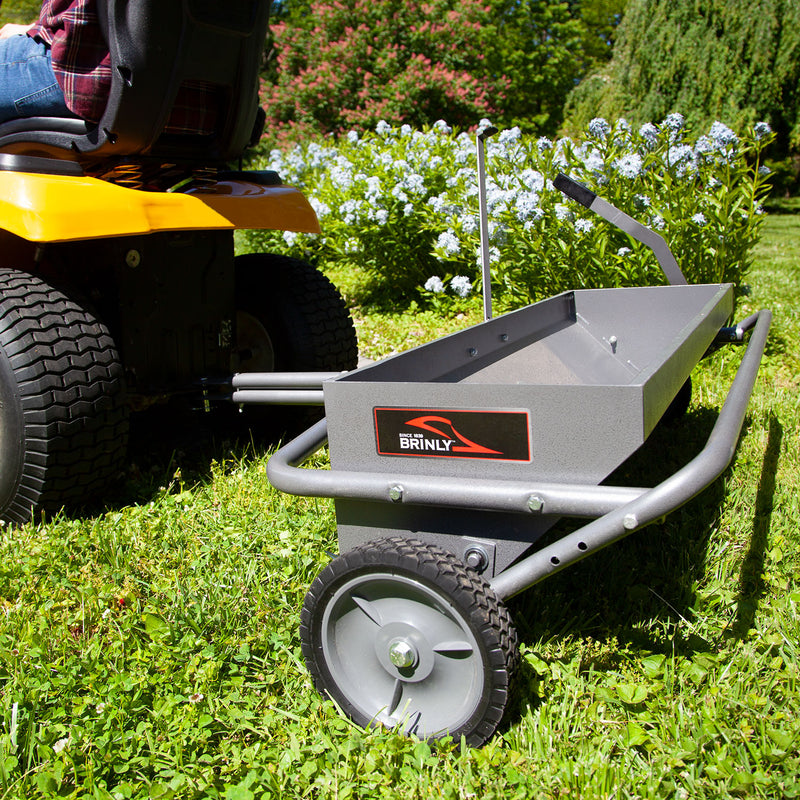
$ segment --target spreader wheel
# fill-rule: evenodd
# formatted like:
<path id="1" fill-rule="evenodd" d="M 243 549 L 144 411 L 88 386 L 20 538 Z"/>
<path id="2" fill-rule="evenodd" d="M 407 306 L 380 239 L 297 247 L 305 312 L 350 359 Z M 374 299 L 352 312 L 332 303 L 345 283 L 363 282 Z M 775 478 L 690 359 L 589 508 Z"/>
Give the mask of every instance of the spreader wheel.
<path id="1" fill-rule="evenodd" d="M 370 542 L 335 558 L 317 577 L 307 595 L 301 617 L 301 636 L 304 659 L 318 690 L 330 696 L 354 722 L 365 727 L 374 722 L 426 739 L 451 735 L 457 742 L 463 735 L 470 746 L 479 746 L 489 739 L 500 722 L 509 697 L 509 685 L 518 660 L 517 636 L 507 611 L 488 584 L 450 553 L 419 541 L 394 538 Z"/>

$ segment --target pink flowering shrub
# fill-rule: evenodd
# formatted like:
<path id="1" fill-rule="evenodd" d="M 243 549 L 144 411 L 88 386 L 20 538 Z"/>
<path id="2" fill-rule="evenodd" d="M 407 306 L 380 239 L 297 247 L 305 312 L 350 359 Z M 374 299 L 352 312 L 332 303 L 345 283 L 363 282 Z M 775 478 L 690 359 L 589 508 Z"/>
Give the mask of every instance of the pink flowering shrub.
<path id="1" fill-rule="evenodd" d="M 490 33 L 490 7 L 479 0 L 429 0 L 425 2 L 377 2 L 373 0 L 329 0 L 313 6 L 314 24 L 304 25 L 282 22 L 272 26 L 276 56 L 275 83 L 263 82 L 261 101 L 267 112 L 267 136 L 278 142 L 285 140 L 301 141 L 312 131 L 337 134 L 354 128 L 370 129 L 383 119 L 418 126 L 442 117 L 454 124 L 466 127 L 495 110 L 509 83 L 503 75 L 489 75 L 476 67 L 483 59 L 485 39 Z"/>

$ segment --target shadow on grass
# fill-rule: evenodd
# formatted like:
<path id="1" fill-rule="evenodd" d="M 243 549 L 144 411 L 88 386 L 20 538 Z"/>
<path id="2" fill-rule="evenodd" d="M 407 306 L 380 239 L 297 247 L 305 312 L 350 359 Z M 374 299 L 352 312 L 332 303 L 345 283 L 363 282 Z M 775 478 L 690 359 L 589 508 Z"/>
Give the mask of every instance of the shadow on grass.
<path id="1" fill-rule="evenodd" d="M 239 415 L 234 407 L 219 409 L 219 413 L 207 413 L 166 405 L 132 415 L 126 472 L 116 487 L 94 508 L 83 508 L 82 513 L 120 508 L 131 504 L 148 502 L 165 487 L 176 482 L 190 487 L 209 479 L 213 462 L 231 461 L 235 462 L 262 455 L 270 448 L 296 435 L 322 416 L 321 410 L 306 408 L 253 408 L 256 417 Z"/>
<path id="2" fill-rule="evenodd" d="M 783 435 L 783 427 L 773 412 L 770 416 L 767 442 L 755 504 L 755 514 L 750 545 L 742 564 L 740 575 L 736 619 L 731 631 L 734 637 L 743 639 L 753 627 L 759 602 L 764 592 L 764 561 L 771 525 L 776 476 Z"/>
<path id="3" fill-rule="evenodd" d="M 676 621 L 692 618 L 696 583 L 705 575 L 710 535 L 720 524 L 720 510 L 725 498 L 725 483 L 721 477 L 695 498 L 663 519 L 596 553 L 512 599 L 509 603 L 522 643 L 559 640 L 567 648 L 580 639 L 580 670 L 613 670 L 634 652 L 690 654 L 715 650 L 719 646 L 694 633 L 678 636 Z M 655 486 L 689 462 L 703 448 L 718 417 L 716 410 L 697 409 L 672 425 L 660 425 L 641 449 L 608 478 L 611 485 Z M 757 596 L 762 592 L 761 571 L 770 517 L 765 512 L 771 505 L 781 428 L 776 419 L 771 425 L 769 447 L 761 475 L 757 513 L 750 553 L 741 580 L 739 614 L 742 628 L 751 625 Z M 519 682 L 522 696 L 514 702 L 521 709 L 536 702 L 538 678 L 534 669 L 523 662 Z M 537 547 L 565 535 L 583 524 L 560 522 Z M 743 433 L 750 423 L 746 418 Z"/>

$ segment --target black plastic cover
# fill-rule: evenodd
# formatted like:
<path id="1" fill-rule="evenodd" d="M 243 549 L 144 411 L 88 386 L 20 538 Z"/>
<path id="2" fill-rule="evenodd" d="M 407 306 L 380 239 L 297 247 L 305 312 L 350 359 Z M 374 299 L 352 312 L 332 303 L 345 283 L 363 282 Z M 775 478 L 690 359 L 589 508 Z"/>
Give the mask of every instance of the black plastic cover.
<path id="1" fill-rule="evenodd" d="M 554 186 L 567 196 L 575 200 L 588 208 L 591 206 L 592 202 L 596 199 L 597 195 L 585 186 L 560 172 L 553 181 Z"/>

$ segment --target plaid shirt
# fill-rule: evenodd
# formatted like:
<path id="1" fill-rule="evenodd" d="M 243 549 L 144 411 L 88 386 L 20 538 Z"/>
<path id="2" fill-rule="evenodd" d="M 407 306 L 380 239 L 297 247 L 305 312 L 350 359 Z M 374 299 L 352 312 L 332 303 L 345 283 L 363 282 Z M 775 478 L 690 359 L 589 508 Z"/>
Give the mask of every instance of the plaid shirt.
<path id="1" fill-rule="evenodd" d="M 111 72 L 110 55 L 100 27 L 95 0 L 44 0 L 39 17 L 28 34 L 50 46 L 52 65 L 57 81 L 63 90 L 67 107 L 80 118 L 96 122 L 102 117 L 111 86 Z M 208 133 L 213 132 L 217 111 L 211 88 L 198 83 L 186 82 L 179 91 L 166 130 L 171 133 Z"/>

